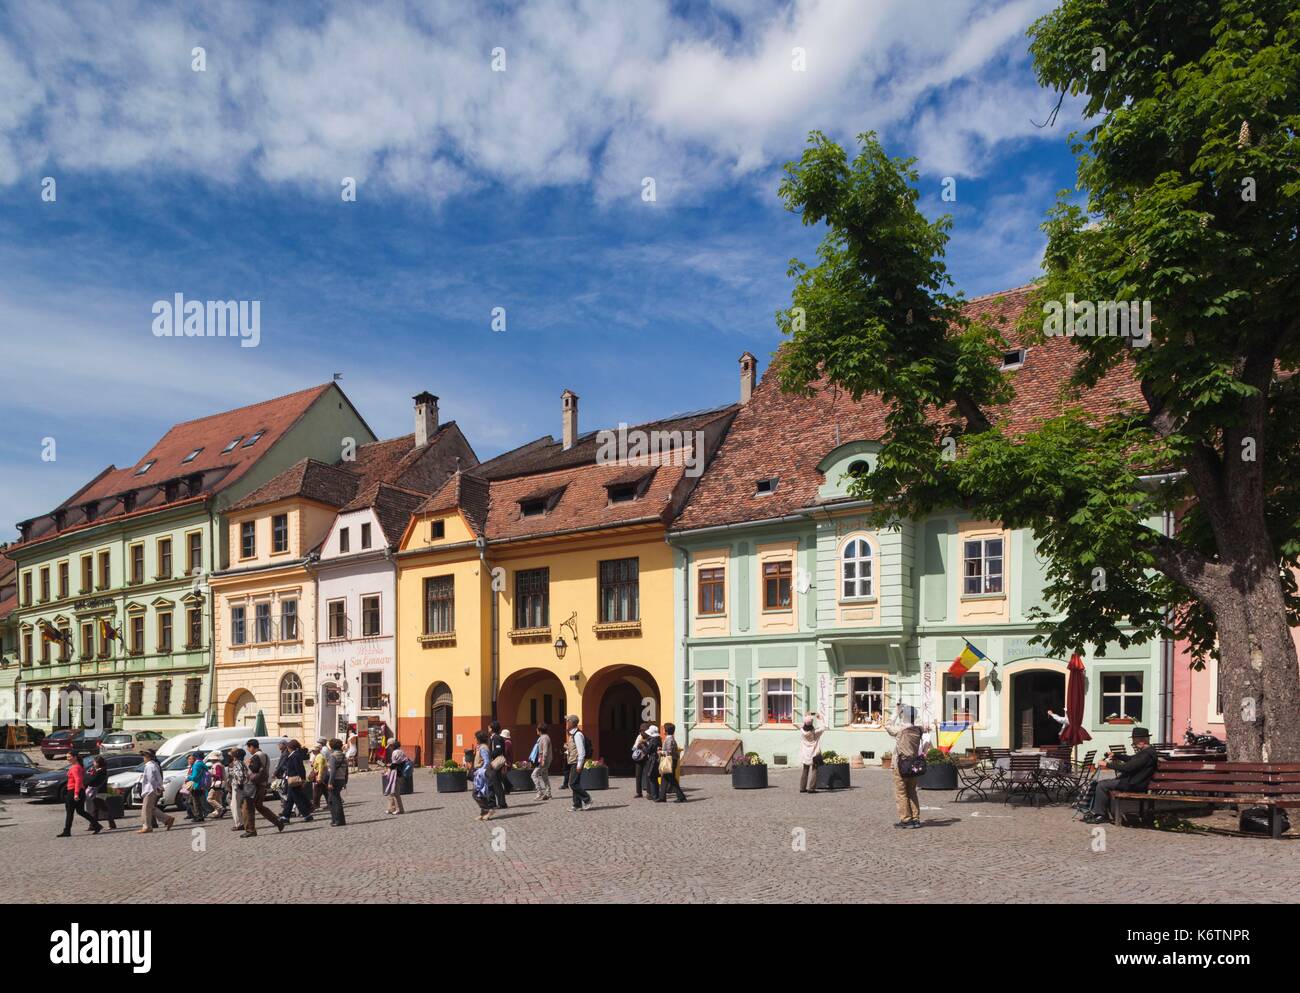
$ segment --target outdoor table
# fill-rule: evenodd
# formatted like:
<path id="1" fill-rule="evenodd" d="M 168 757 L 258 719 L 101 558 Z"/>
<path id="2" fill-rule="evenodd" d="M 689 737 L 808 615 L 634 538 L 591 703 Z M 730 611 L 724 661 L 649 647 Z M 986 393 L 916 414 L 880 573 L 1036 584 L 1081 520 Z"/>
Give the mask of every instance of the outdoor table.
<path id="1" fill-rule="evenodd" d="M 1041 755 L 1039 769 L 1040 773 L 1068 771 L 1068 760 L 1045 755 Z M 1004 775 L 1010 775 L 1010 758 L 1002 755 L 995 760 L 995 768 Z M 1030 752 L 1017 752 L 1016 755 L 1031 755 L 1036 753 Z"/>

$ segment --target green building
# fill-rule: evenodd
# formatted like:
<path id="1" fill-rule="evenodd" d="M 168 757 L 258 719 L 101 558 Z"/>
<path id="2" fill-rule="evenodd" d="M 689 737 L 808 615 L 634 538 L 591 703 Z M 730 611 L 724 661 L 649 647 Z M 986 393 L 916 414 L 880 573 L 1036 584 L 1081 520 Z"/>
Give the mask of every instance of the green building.
<path id="1" fill-rule="evenodd" d="M 18 603 L 11 620 L 20 659 L 19 700 L 23 714 L 34 726 L 150 729 L 170 734 L 202 727 L 213 713 L 212 618 L 207 576 L 229 562 L 222 511 L 302 458 L 334 462 L 350 447 L 374 441 L 374 434 L 335 383 L 173 426 L 135 465 L 121 469 L 110 466 L 50 513 L 18 524 L 20 539 L 5 552 L 16 565 Z"/>
<path id="2" fill-rule="evenodd" d="M 928 729 L 945 720 L 973 726 L 956 747 L 1034 747 L 1056 743 L 1061 728 L 1046 711 L 1064 711 L 1067 658 L 1050 657 L 1029 641 L 1037 630 L 1034 608 L 1050 609 L 1044 598 L 1045 574 L 1032 533 L 974 519 L 958 509 L 875 528 L 849 494 L 849 480 L 876 460 L 886 411 L 872 396 L 859 402 L 828 388 L 810 397 L 785 396 L 772 376 L 755 386 L 753 357 L 742 357 L 744 404 L 716 456 L 669 533 L 676 552 L 677 670 L 684 703 L 676 718 L 688 737 L 738 738 L 769 761 L 798 763 L 797 724 L 807 712 L 821 712 L 827 728 L 821 747 L 877 763 L 894 742 L 882 728 L 902 703 L 915 706 Z M 1087 710 L 1082 719 L 1098 750 L 1127 740 L 1136 722 L 1168 741 L 1172 654 L 1165 641 L 1131 647 L 1078 645 L 1086 666 Z M 1003 369 L 1015 382 L 1018 399 L 1004 415 L 1023 424 L 1056 411 L 1069 364 L 1060 338 L 1041 347 L 1009 350 Z M 1073 399 L 1097 409 L 1132 397 L 1132 383 L 1112 379 Z M 1023 306 L 1024 290 L 972 301 L 1008 320 Z M 968 640 L 988 657 L 962 675 L 947 673 Z"/>

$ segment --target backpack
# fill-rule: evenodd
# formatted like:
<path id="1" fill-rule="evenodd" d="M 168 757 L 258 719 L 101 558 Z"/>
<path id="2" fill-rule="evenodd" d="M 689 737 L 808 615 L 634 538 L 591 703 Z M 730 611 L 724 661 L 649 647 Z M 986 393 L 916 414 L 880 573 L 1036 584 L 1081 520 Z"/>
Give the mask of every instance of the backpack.
<path id="1" fill-rule="evenodd" d="M 334 750 L 331 754 L 335 763 L 335 767 L 332 778 L 332 783 L 337 786 L 347 785 L 348 777 L 348 766 L 346 754 L 339 750 Z"/>

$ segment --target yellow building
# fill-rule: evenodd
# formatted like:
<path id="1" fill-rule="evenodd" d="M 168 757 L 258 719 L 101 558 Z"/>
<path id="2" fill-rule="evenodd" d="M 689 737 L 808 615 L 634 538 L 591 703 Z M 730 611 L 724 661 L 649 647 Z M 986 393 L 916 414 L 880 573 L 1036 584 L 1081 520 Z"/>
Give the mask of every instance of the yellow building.
<path id="1" fill-rule="evenodd" d="M 511 730 L 517 760 L 528 756 L 538 722 L 553 725 L 556 744 L 565 714 L 577 713 L 596 753 L 617 771 L 630 765 L 630 750 L 640 722 L 669 720 L 677 705 L 674 677 L 674 563 L 664 528 L 690 492 L 735 412 L 734 406 L 616 431 L 577 435 L 577 395 L 564 392 L 562 441 L 547 436 L 454 477 L 417 510 L 406 530 L 397 559 L 399 739 L 409 748 L 418 747 L 426 765 L 464 756 L 476 731 L 495 718 Z"/>

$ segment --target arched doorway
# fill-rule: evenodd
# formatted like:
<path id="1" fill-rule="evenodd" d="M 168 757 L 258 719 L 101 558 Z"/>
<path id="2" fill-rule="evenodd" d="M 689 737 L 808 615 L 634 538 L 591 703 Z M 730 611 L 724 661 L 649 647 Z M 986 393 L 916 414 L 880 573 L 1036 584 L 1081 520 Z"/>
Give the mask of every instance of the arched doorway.
<path id="1" fill-rule="evenodd" d="M 432 685 L 428 690 L 426 702 L 426 712 L 427 716 L 424 738 L 425 746 L 421 757 L 425 765 L 440 765 L 452 756 L 451 751 L 453 711 L 453 697 L 451 689 L 444 683 L 440 682 Z"/>
<path id="2" fill-rule="evenodd" d="M 553 744 L 552 772 L 563 771 L 564 718 L 567 712 L 567 689 L 559 676 L 547 669 L 533 668 L 513 673 L 503 681 L 497 695 L 497 717 L 503 728 L 509 728 L 514 743 L 513 752 L 516 761 L 527 759 L 537 738 L 536 727 L 540 724 L 546 724 Z"/>
<path id="3" fill-rule="evenodd" d="M 1048 669 L 1032 669 L 1011 675 L 1011 718 L 1010 729 L 1011 747 L 1016 748 L 1042 747 L 1058 743 L 1062 726 L 1047 715 L 1048 708 L 1059 714 L 1065 710 L 1065 673 Z"/>
<path id="4" fill-rule="evenodd" d="M 320 691 L 319 727 L 318 734 L 327 738 L 332 738 L 340 734 L 338 723 L 338 705 L 341 698 L 337 686 L 334 682 L 329 682 L 322 685 Z"/>
<path id="5" fill-rule="evenodd" d="M 258 707 L 256 699 L 250 691 L 240 689 L 233 692 L 228 700 L 225 710 L 225 719 L 224 726 L 231 727 L 251 727 L 255 724 Z"/>
<path id="6" fill-rule="evenodd" d="M 668 716 L 662 712 L 659 689 L 654 679 L 646 670 L 634 665 L 615 665 L 600 670 L 588 679 L 583 692 L 583 726 L 592 742 L 594 754 L 604 759 L 613 774 L 628 775 L 634 773 L 631 752 L 641 721 L 649 721 L 661 726 Z"/>

